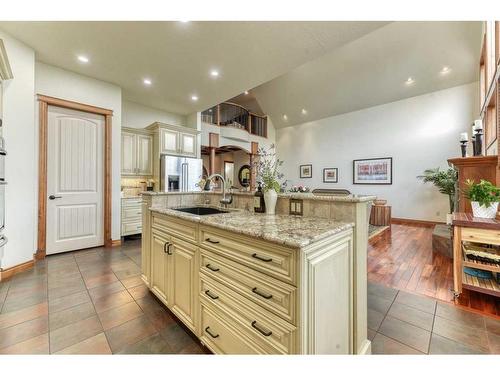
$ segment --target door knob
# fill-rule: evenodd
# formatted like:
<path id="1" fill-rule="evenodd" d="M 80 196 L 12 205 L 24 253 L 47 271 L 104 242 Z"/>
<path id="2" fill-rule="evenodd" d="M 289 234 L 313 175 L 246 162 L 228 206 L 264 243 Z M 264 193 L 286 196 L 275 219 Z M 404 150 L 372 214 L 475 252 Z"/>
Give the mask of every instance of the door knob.
<path id="1" fill-rule="evenodd" d="M 49 198 L 51 200 L 59 199 L 63 197 L 61 196 L 50 195 Z"/>

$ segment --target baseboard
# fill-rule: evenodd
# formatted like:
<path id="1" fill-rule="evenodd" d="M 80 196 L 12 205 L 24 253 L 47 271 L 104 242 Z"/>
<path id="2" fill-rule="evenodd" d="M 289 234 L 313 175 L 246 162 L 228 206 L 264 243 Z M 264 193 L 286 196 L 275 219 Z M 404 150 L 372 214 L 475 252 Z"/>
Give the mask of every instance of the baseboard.
<path id="1" fill-rule="evenodd" d="M 5 280 L 13 276 L 18 273 L 22 272 L 29 269 L 33 267 L 35 262 L 34 260 L 30 260 L 30 261 L 25 262 L 18 265 L 3 269 L 0 269 L 0 281 Z"/>
<path id="2" fill-rule="evenodd" d="M 409 225 L 418 226 L 429 227 L 433 227 L 438 224 L 445 224 L 445 222 L 432 221 L 420 220 L 413 219 L 399 218 L 392 218 L 391 220 L 391 224 L 398 224 Z"/>
<path id="3" fill-rule="evenodd" d="M 117 239 L 119 240 L 113 240 L 112 239 L 111 244 L 110 246 L 112 247 L 121 246 L 122 242 L 121 239 Z"/>

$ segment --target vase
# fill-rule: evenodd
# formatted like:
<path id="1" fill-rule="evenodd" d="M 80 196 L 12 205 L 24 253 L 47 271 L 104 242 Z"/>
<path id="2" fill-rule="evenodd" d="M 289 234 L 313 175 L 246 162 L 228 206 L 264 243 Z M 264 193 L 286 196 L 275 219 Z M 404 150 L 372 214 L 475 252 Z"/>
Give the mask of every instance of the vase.
<path id="1" fill-rule="evenodd" d="M 264 192 L 264 197 L 266 210 L 266 214 L 270 215 L 274 215 L 275 213 L 275 209 L 277 201 L 277 192 L 273 189 L 267 190 L 269 191 Z"/>
<path id="2" fill-rule="evenodd" d="M 482 205 L 481 206 L 479 202 L 472 201 L 471 204 L 473 212 L 473 217 L 494 219 L 496 216 L 497 211 L 499 202 L 495 202 L 491 203 L 489 207 Z"/>

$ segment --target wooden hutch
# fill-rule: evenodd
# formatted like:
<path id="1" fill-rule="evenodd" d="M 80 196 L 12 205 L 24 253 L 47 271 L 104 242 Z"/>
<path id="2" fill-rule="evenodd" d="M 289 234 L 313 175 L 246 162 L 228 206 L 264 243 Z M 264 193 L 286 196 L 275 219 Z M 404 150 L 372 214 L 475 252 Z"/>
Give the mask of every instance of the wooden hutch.
<path id="1" fill-rule="evenodd" d="M 472 212 L 470 203 L 463 195 L 466 180 L 471 179 L 477 182 L 482 179 L 487 180 L 500 187 L 500 158 L 498 150 L 500 149 L 500 91 L 499 87 L 500 71 L 498 67 L 500 63 L 500 21 L 486 21 L 484 25 L 484 29 L 479 69 L 480 99 L 480 116 L 483 121 L 483 156 L 448 159 L 449 163 L 458 169 L 460 194 L 457 212 Z"/>

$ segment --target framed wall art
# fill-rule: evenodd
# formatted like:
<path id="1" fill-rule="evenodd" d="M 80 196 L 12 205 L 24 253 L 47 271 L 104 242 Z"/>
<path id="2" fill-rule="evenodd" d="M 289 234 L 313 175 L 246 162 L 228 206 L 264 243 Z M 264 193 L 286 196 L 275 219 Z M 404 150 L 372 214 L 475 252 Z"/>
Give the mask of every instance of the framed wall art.
<path id="1" fill-rule="evenodd" d="M 353 184 L 376 184 L 385 185 L 392 184 L 392 157 L 388 157 L 384 158 L 362 159 L 353 160 Z"/>
<path id="2" fill-rule="evenodd" d="M 312 164 L 308 164 L 306 165 L 300 165 L 300 178 L 312 178 Z"/>
<path id="3" fill-rule="evenodd" d="M 338 183 L 338 168 L 324 168 L 323 171 L 323 182 L 326 183 Z"/>

